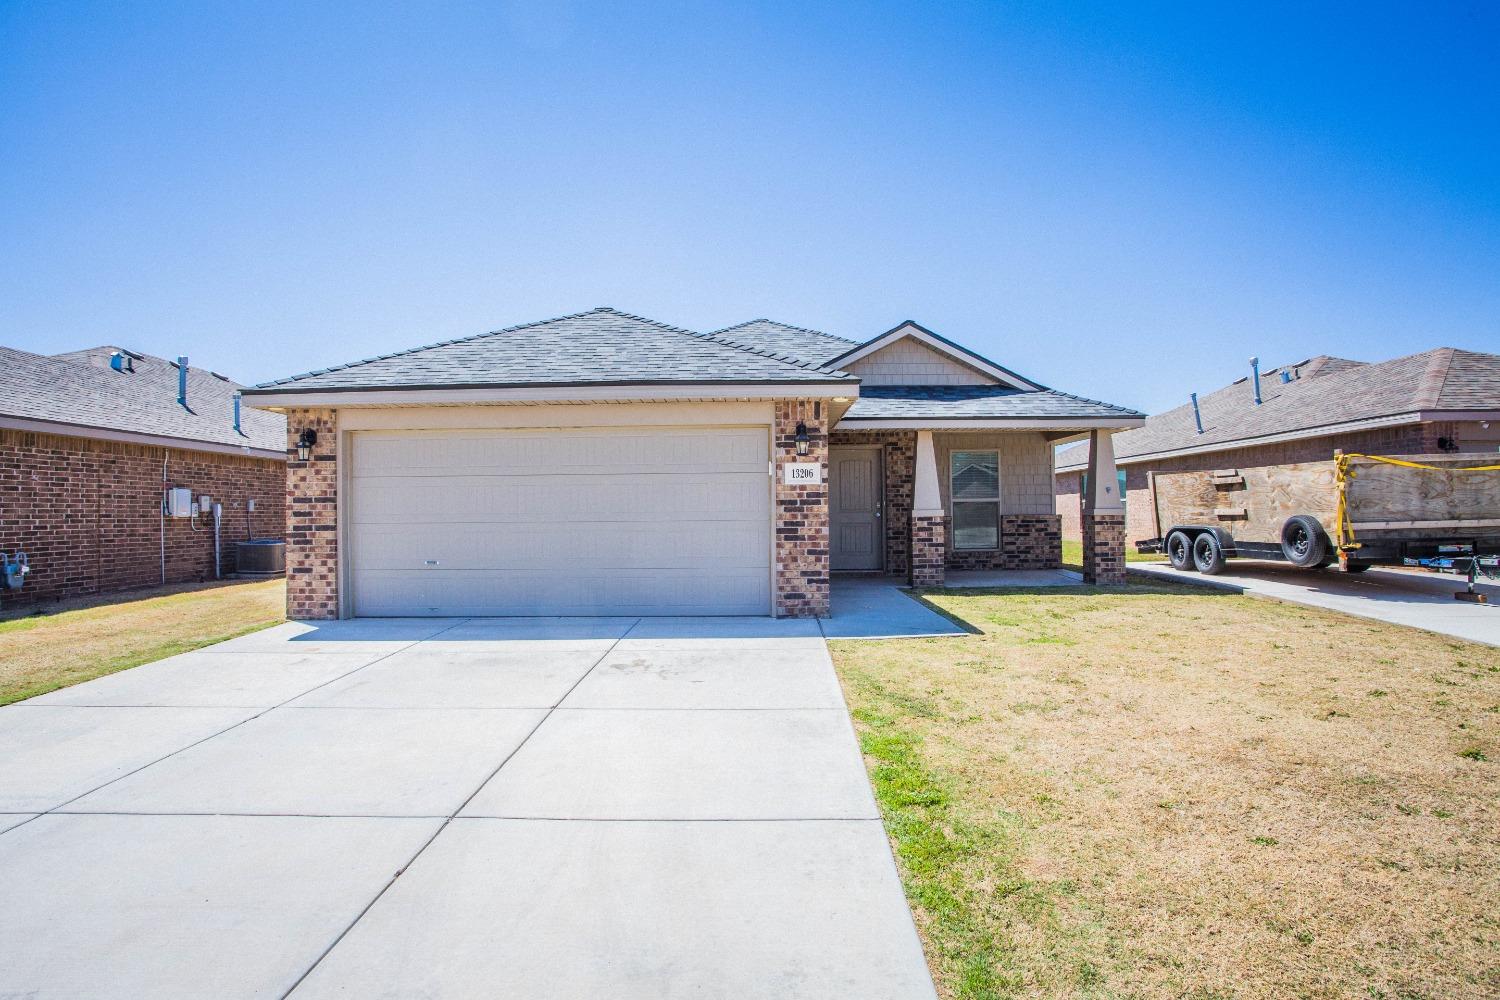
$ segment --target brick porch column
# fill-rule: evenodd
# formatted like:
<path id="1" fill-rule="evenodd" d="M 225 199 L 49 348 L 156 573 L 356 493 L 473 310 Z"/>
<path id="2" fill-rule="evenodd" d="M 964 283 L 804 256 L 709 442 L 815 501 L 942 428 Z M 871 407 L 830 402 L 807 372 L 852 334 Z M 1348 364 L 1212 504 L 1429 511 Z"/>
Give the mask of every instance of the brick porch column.
<path id="1" fill-rule="evenodd" d="M 1088 485 L 1084 500 L 1082 519 L 1083 580 L 1085 584 L 1114 586 L 1126 583 L 1125 548 L 1125 514 L 1118 487 L 1118 479 L 1111 431 L 1091 431 L 1088 470 Z"/>
<path id="2" fill-rule="evenodd" d="M 830 564 L 827 468 L 828 456 L 827 403 L 821 400 L 777 400 L 773 441 L 775 525 L 775 579 L 774 610 L 776 617 L 827 617 L 830 613 Z M 824 471 L 817 484 L 787 484 L 781 468 L 788 463 L 818 463 Z M 796 427 L 803 424 L 810 438 L 807 456 L 796 455 Z"/>
<path id="3" fill-rule="evenodd" d="M 913 505 L 911 531 L 909 582 L 912 587 L 942 587 L 945 579 L 945 542 L 946 520 L 941 502 L 934 444 L 931 431 L 918 431 L 916 440 Z"/>

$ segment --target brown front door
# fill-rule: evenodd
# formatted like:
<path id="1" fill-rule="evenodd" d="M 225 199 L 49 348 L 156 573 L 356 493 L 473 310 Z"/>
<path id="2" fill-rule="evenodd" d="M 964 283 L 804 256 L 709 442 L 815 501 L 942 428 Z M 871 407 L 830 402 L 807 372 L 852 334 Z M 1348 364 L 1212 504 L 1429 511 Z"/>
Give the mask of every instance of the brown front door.
<path id="1" fill-rule="evenodd" d="M 883 489 L 879 447 L 833 448 L 830 457 L 830 557 L 832 570 L 880 570 L 883 563 L 882 499 Z"/>

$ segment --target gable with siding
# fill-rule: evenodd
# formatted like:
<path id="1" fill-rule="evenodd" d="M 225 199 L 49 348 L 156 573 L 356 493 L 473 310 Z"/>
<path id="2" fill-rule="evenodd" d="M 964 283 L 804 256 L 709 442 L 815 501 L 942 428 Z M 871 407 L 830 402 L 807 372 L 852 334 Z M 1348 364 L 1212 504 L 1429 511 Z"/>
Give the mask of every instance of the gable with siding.
<path id="1" fill-rule="evenodd" d="M 996 385 L 996 380 L 909 337 L 897 341 L 847 365 L 845 370 L 860 377 L 865 385 Z"/>

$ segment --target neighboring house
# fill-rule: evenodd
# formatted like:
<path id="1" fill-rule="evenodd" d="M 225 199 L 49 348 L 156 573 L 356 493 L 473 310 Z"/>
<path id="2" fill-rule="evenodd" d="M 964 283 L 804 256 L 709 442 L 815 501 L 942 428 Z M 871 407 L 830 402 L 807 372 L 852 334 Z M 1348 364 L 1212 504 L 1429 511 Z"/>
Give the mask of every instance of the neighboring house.
<path id="1" fill-rule="evenodd" d="M 401 615 L 605 614 L 828 614 L 831 570 L 903 573 L 920 585 L 941 584 L 945 568 L 1057 566 L 1061 539 L 1051 491 L 1053 442 L 1095 431 L 1140 425 L 1141 414 L 1044 388 L 909 322 L 864 344 L 763 319 L 704 335 L 603 308 L 288 378 L 245 391 L 246 402 L 286 413 L 289 443 L 308 455 L 289 464 L 289 615 L 302 618 Z"/>
<path id="2" fill-rule="evenodd" d="M 245 407 L 236 428 L 234 397 L 241 387 L 215 373 L 188 368 L 185 403 L 179 401 L 180 380 L 177 363 L 109 346 L 49 357 L 0 346 L 0 553 L 27 552 L 32 570 L 20 590 L 0 590 L 0 604 L 8 605 L 212 578 L 214 570 L 212 517 L 167 518 L 163 512 L 164 487 L 184 487 L 222 503 L 221 572 L 234 571 L 235 542 L 248 536 L 280 538 L 284 530 L 285 422 L 282 416 Z M 247 528 L 246 501 L 257 503 Z"/>
<path id="3" fill-rule="evenodd" d="M 1269 466 L 1331 459 L 1336 451 L 1383 455 L 1467 452 L 1494 454 L 1500 449 L 1500 355 L 1444 348 L 1373 364 L 1324 356 L 1260 373 L 1260 404 L 1251 376 L 1199 398 L 1201 432 L 1191 404 L 1149 418 L 1143 427 L 1114 435 L 1114 454 L 1127 488 L 1127 540 L 1132 543 L 1157 536 L 1147 474 Z M 1056 478 L 1057 505 L 1067 537 L 1081 534 L 1080 509 L 1089 446 L 1081 445 L 1059 451 Z"/>

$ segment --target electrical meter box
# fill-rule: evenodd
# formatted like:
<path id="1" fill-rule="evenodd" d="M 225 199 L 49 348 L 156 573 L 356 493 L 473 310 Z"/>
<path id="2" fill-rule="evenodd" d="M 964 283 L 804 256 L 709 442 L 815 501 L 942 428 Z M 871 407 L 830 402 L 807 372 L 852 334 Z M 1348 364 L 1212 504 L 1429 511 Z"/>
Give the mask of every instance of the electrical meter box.
<path id="1" fill-rule="evenodd" d="M 195 514 L 192 492 L 190 488 L 172 488 L 167 491 L 166 506 L 167 516 L 175 518 L 190 518 Z"/>

